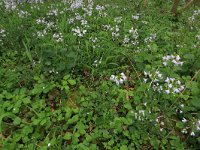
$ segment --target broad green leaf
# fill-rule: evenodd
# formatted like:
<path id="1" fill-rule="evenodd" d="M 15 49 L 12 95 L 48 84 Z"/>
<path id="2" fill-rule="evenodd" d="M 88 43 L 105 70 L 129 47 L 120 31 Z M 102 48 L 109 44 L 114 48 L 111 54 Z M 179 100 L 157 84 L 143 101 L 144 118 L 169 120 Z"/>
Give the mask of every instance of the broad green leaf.
<path id="1" fill-rule="evenodd" d="M 76 81 L 71 79 L 69 80 L 68 81 L 70 85 L 75 85 L 76 83 Z"/>
<path id="2" fill-rule="evenodd" d="M 19 125 L 21 122 L 21 118 L 17 117 L 16 117 L 13 122 L 14 125 Z"/>
<path id="3" fill-rule="evenodd" d="M 63 138 L 66 140 L 70 140 L 72 136 L 73 135 L 69 132 L 67 132 L 64 136 Z"/>
<path id="4" fill-rule="evenodd" d="M 125 145 L 124 145 L 120 147 L 120 150 L 128 150 L 128 147 Z"/>

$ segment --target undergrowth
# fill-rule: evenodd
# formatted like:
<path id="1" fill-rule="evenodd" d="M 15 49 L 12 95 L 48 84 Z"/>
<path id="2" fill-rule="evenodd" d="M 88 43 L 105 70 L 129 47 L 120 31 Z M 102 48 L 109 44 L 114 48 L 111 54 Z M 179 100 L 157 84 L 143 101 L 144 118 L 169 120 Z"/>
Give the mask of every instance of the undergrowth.
<path id="1" fill-rule="evenodd" d="M 76 149 L 80 150 L 105 149 L 118 149 L 122 150 L 135 149 L 199 149 L 200 120 L 199 116 L 200 102 L 200 7 L 196 6 L 174 17 L 170 12 L 172 1 L 150 1 L 148 7 L 143 7 L 143 1 L 120 0 L 116 1 L 99 1 L 93 0 L 83 1 L 82 0 L 69 2 L 64 1 L 56 2 L 9 4 L 5 2 L 0 3 L 0 85 L 0 147 L 5 150 L 24 149 Z"/>

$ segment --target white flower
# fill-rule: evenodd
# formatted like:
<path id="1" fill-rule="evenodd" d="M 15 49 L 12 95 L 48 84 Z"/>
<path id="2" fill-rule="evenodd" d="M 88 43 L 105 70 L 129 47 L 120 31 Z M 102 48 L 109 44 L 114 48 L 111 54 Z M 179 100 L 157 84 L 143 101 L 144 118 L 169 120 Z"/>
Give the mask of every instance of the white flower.
<path id="1" fill-rule="evenodd" d="M 115 75 L 111 75 L 110 80 L 114 81 L 116 79 Z"/>
<path id="2" fill-rule="evenodd" d="M 198 120 L 196 124 L 196 128 L 199 132 L 200 128 L 200 120 Z"/>
<path id="3" fill-rule="evenodd" d="M 173 89 L 174 93 L 179 93 L 180 92 L 178 88 L 175 88 Z"/>
<path id="4" fill-rule="evenodd" d="M 120 78 L 119 83 L 122 84 L 123 84 L 124 80 Z"/>
<path id="5" fill-rule="evenodd" d="M 186 123 L 187 121 L 184 117 L 182 120 L 183 123 Z"/>
<path id="6" fill-rule="evenodd" d="M 144 110 L 139 110 L 139 113 L 143 115 L 144 117 L 145 115 L 145 114 Z"/>
<path id="7" fill-rule="evenodd" d="M 153 81 L 153 82 L 158 82 L 159 81 L 156 77 Z M 157 84 L 158 84 L 159 83 L 157 83 Z"/>
<path id="8" fill-rule="evenodd" d="M 75 33 L 73 34 L 76 35 L 80 37 L 84 37 L 82 36 L 88 31 L 86 30 L 81 29 L 78 27 L 74 28 L 71 30 Z"/>
<path id="9" fill-rule="evenodd" d="M 170 81 L 174 82 L 175 80 L 175 78 L 170 78 Z"/>
<path id="10" fill-rule="evenodd" d="M 166 66 L 167 66 L 167 62 L 163 62 L 163 65 Z"/>
<path id="11" fill-rule="evenodd" d="M 96 8 L 97 11 L 101 11 L 105 10 L 105 7 L 103 6 L 97 5 Z"/>
<path id="12" fill-rule="evenodd" d="M 178 61 L 180 60 L 180 56 L 178 54 L 176 57 L 177 62 Z"/>
<path id="13" fill-rule="evenodd" d="M 162 74 L 159 73 L 158 76 L 160 78 L 162 78 Z"/>
<path id="14" fill-rule="evenodd" d="M 184 86 L 182 86 L 184 85 L 180 86 L 179 90 L 182 91 L 184 90 Z"/>
<path id="15" fill-rule="evenodd" d="M 149 73 L 149 77 L 151 78 L 152 76 L 153 75 Z"/>
<path id="16" fill-rule="evenodd" d="M 117 80 L 115 80 L 116 83 L 119 87 L 120 82 Z"/>
<path id="17" fill-rule="evenodd" d="M 70 24 L 74 23 L 74 18 L 69 18 L 68 21 L 69 25 Z"/>
<path id="18" fill-rule="evenodd" d="M 48 143 L 48 147 L 52 146 L 51 145 L 51 143 Z"/>
<path id="19" fill-rule="evenodd" d="M 187 134 L 187 129 L 184 129 L 180 132 Z"/>
<path id="20" fill-rule="evenodd" d="M 121 76 L 124 81 L 128 79 L 127 78 L 123 72 L 122 71 Z"/>
<path id="21" fill-rule="evenodd" d="M 168 87 L 171 88 L 174 86 L 172 84 L 168 84 Z"/>
<path id="22" fill-rule="evenodd" d="M 178 80 L 176 83 L 176 84 L 180 85 L 182 83 Z"/>
<path id="23" fill-rule="evenodd" d="M 167 61 L 168 60 L 166 56 L 164 56 L 161 58 L 165 61 Z"/>
<path id="24" fill-rule="evenodd" d="M 147 81 L 147 79 L 145 78 L 143 78 L 145 84 Z"/>
<path id="25" fill-rule="evenodd" d="M 193 132 L 192 131 L 190 135 L 192 136 L 195 136 L 195 133 Z"/>
<path id="26" fill-rule="evenodd" d="M 170 83 L 170 80 L 167 76 L 167 79 L 165 81 L 166 83 Z"/>
<path id="27" fill-rule="evenodd" d="M 179 65 L 178 64 L 176 60 L 172 60 L 172 61 L 175 65 Z"/>
<path id="28" fill-rule="evenodd" d="M 171 92 L 169 90 L 165 90 L 165 93 L 168 94 Z"/>
<path id="29" fill-rule="evenodd" d="M 145 71 L 144 70 L 144 75 L 147 76 L 149 74 Z"/>
<path id="30" fill-rule="evenodd" d="M 126 36 L 125 35 L 123 42 L 124 44 L 129 43 L 130 39 Z"/>
<path id="31" fill-rule="evenodd" d="M 184 62 L 180 62 L 178 63 L 182 66 Z"/>

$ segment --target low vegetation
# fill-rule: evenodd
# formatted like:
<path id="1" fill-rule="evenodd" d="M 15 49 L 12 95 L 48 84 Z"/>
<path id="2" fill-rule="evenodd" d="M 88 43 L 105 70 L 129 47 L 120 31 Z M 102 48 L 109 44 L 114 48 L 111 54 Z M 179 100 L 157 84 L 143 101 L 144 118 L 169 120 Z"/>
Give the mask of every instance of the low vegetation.
<path id="1" fill-rule="evenodd" d="M 200 6 L 193 4 L 186 10 L 174 14 L 170 11 L 175 2 L 161 0 L 144 2 L 143 0 L 118 0 L 112 1 L 82 0 L 66 1 L 35 3 L 9 3 L 5 1 L 0 3 L 0 120 L 0 147 L 5 150 L 24 149 L 67 149 L 87 150 L 106 149 L 110 150 L 157 149 L 172 149 L 176 150 L 183 149 L 198 149 L 200 140 L 200 43 Z M 185 6 L 185 1 L 180 1 L 175 12 Z"/>

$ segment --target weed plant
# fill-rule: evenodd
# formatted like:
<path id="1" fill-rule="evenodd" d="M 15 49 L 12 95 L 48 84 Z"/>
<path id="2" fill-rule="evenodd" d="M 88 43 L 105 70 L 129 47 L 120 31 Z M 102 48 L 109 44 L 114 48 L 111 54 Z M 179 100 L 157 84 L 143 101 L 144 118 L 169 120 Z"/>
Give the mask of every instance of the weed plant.
<path id="1" fill-rule="evenodd" d="M 184 12 L 174 17 L 169 10 L 172 5 L 172 1 L 150 0 L 148 6 L 143 6 L 143 1 L 127 0 L 106 1 L 88 0 L 78 0 L 68 1 L 64 0 L 51 2 L 33 3 L 9 3 L 5 1 L 0 2 L 0 115 L 0 148 L 4 150 L 31 149 L 46 149 L 87 150 L 106 149 L 110 150 L 157 149 L 189 149 L 194 150 L 198 149 L 200 140 L 200 47 L 200 6 L 195 6 Z"/>

